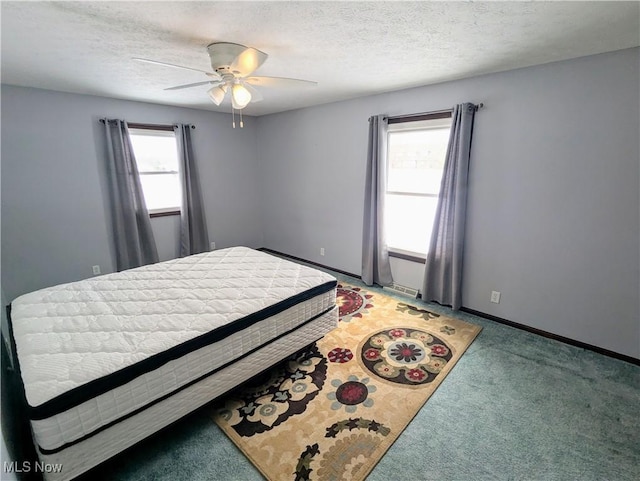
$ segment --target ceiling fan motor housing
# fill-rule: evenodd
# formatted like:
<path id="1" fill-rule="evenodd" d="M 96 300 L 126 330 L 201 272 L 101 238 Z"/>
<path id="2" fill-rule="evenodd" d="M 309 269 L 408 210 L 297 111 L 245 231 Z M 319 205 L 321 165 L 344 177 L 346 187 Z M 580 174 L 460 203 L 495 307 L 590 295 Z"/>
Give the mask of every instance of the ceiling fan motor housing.
<path id="1" fill-rule="evenodd" d="M 230 72 L 230 66 L 233 62 L 241 53 L 247 49 L 247 47 L 236 43 L 216 42 L 217 43 L 212 43 L 207 46 L 207 50 L 211 60 L 211 65 L 215 72 L 222 74 L 225 72 Z"/>

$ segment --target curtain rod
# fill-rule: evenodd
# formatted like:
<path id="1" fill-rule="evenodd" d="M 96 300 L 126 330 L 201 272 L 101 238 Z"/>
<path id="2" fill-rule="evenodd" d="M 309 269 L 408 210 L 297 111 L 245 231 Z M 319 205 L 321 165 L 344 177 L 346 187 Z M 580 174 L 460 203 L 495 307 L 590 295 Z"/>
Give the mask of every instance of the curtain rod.
<path id="1" fill-rule="evenodd" d="M 394 116 L 387 116 L 384 118 L 388 120 L 409 119 L 419 117 L 432 117 L 441 118 L 437 116 L 445 117 L 447 114 L 451 114 L 453 112 L 453 108 L 449 108 L 451 109 L 446 109 L 410 114 Z M 475 110 L 477 111 L 485 107 L 483 103 L 475 104 Z"/>
<path id="2" fill-rule="evenodd" d="M 173 130 L 173 125 L 155 124 L 129 122 L 128 122 L 127 121 L 127 125 L 133 128 L 143 129 L 158 130 Z M 105 119 L 100 117 L 99 122 L 105 124 Z M 192 129 L 196 129 L 195 125 L 189 125 Z"/>

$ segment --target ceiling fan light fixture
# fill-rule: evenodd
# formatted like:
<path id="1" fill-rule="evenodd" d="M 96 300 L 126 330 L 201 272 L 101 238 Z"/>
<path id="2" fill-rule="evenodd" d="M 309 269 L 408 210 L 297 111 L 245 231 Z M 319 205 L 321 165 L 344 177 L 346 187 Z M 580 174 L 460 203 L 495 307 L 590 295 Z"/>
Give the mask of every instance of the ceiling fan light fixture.
<path id="1" fill-rule="evenodd" d="M 208 94 L 210 98 L 216 105 L 220 105 L 222 102 L 224 98 L 226 93 L 226 89 L 225 86 L 218 86 L 211 88 L 208 92 Z"/>
<path id="2" fill-rule="evenodd" d="M 233 107 L 239 110 L 244 108 L 248 105 L 251 100 L 251 94 L 243 85 L 239 83 L 235 83 L 232 87 L 232 99 Z"/>

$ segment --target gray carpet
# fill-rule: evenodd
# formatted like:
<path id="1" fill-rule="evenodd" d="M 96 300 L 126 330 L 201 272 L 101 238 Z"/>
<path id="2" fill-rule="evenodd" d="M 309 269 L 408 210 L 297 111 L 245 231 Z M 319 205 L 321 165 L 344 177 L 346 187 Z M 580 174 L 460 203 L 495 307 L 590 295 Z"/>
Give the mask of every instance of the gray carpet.
<path id="1" fill-rule="evenodd" d="M 454 316 L 482 326 L 483 330 L 452 371 L 368 477 L 372 481 L 404 480 L 427 481 L 535 480 L 632 481 L 640 480 L 640 367 L 467 314 L 457 312 Z M 178 481 L 183 480 L 262 480 L 262 476 L 204 413 L 197 412 L 176 425 L 106 464 L 88 478 L 94 480 L 100 473 L 105 479 L 123 481 L 146 480 Z M 431 304 L 429 309 L 451 316 L 451 310 Z M 362 285 L 359 281 L 337 274 L 340 280 L 353 285 Z M 282 480 L 293 479 L 283 472 Z"/>

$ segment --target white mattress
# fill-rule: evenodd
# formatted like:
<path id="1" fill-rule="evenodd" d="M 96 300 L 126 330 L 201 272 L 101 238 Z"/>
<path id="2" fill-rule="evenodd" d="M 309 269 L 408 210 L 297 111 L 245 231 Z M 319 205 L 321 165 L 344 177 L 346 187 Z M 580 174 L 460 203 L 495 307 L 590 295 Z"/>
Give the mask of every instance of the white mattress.
<path id="1" fill-rule="evenodd" d="M 336 306 L 333 310 L 321 316 L 219 371 L 215 374 L 196 383 L 168 398 L 110 427 L 83 441 L 54 454 L 40 454 L 41 462 L 53 465 L 63 465 L 63 470 L 59 473 L 51 472 L 44 475 L 46 481 L 66 481 L 73 478 L 126 449 L 179 419 L 258 373 L 320 338 L 336 327 L 338 320 L 338 310 Z M 213 422 L 211 428 L 215 429 Z"/>
<path id="2" fill-rule="evenodd" d="M 330 311 L 335 307 L 335 278 L 323 272 L 244 247 L 235 247 L 161 263 L 46 289 L 22 296 L 13 302 L 11 308 L 12 330 L 35 440 L 41 453 L 52 454 L 96 435 L 110 426 L 123 421 L 204 379 L 217 371 Z"/>

